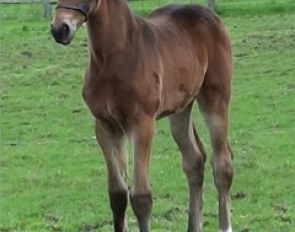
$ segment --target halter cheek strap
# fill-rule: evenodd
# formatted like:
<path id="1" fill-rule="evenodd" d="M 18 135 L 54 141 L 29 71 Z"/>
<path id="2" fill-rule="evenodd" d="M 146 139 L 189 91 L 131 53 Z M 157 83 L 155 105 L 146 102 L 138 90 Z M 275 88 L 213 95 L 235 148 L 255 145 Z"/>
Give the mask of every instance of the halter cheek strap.
<path id="1" fill-rule="evenodd" d="M 90 7 L 90 3 L 94 0 L 87 0 L 83 2 L 78 4 L 57 4 L 56 9 L 56 10 L 59 9 L 69 9 L 76 10 L 82 13 L 85 17 L 85 21 L 87 21 L 88 17 L 90 12 L 89 13 Z"/>

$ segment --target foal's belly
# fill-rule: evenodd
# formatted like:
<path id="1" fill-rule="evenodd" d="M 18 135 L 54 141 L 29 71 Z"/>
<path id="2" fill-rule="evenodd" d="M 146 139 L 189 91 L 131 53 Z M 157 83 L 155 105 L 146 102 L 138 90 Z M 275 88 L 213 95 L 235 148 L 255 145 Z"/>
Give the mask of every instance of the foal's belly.
<path id="1" fill-rule="evenodd" d="M 180 52 L 172 58 L 166 60 L 163 64 L 162 86 L 161 93 L 160 106 L 158 111 L 157 118 L 160 118 L 172 114 L 178 113 L 182 111 L 194 100 L 198 93 L 201 87 L 204 80 L 205 72 L 205 66 L 201 64 L 197 56 L 191 51 L 187 48 L 187 53 Z"/>
<path id="2" fill-rule="evenodd" d="M 163 82 L 161 94 L 160 106 L 157 114 L 157 118 L 168 116 L 168 115 L 178 113 L 182 111 L 194 100 L 198 93 L 200 89 L 204 79 L 204 73 L 194 70 L 194 72 L 190 73 L 184 70 L 181 70 L 175 75 L 168 76 L 163 78 Z"/>
<path id="3" fill-rule="evenodd" d="M 162 69 L 162 84 L 160 104 L 157 117 L 160 118 L 171 114 L 178 113 L 185 109 L 194 99 L 197 95 L 203 83 L 207 65 L 205 53 L 201 48 L 196 48 L 188 34 L 183 34 L 177 29 L 175 29 L 178 36 L 166 38 L 166 37 L 161 41 L 162 47 L 161 53 Z"/>

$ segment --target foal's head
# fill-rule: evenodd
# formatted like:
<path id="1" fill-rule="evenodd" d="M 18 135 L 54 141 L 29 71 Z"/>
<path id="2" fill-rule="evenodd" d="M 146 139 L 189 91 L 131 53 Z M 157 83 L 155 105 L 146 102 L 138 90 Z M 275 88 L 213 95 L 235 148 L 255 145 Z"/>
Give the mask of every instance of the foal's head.
<path id="1" fill-rule="evenodd" d="M 88 18 L 92 13 L 96 11 L 100 4 L 101 0 L 58 0 L 56 11 L 51 27 L 51 31 L 54 38 L 56 42 L 61 43 L 65 45 L 69 44 L 73 38 L 77 29 L 85 22 L 86 22 Z"/>

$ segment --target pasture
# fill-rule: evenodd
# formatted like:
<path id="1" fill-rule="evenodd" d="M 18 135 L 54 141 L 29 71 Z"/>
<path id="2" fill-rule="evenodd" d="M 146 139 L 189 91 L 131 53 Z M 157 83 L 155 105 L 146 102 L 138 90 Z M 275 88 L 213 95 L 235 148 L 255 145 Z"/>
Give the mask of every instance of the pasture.
<path id="1" fill-rule="evenodd" d="M 108 205 L 108 197 L 106 189 L 106 167 L 100 150 L 94 138 L 94 121 L 81 96 L 84 72 L 88 59 L 88 54 L 85 28 L 81 28 L 70 46 L 64 47 L 54 42 L 49 31 L 49 21 L 37 16 L 30 15 L 30 6 L 1 5 L 1 181 L 1 218 L 0 231 L 99 231 L 108 232 L 112 230 L 111 211 Z M 292 0 L 270 1 L 273 5 L 266 8 L 257 8 L 254 0 L 248 0 L 250 4 L 241 9 L 221 4 L 219 11 L 230 32 L 234 50 L 234 70 L 230 136 L 234 155 L 235 176 L 231 194 L 233 230 L 241 232 L 295 232 L 295 160 L 294 156 L 295 116 L 295 6 Z M 167 232 L 185 232 L 187 221 L 187 195 L 186 180 L 181 168 L 180 154 L 171 136 L 166 118 L 157 122 L 156 136 L 154 140 L 151 171 L 154 205 L 151 223 L 152 231 Z M 211 151 L 207 129 L 195 104 L 194 119 L 207 151 L 205 182 L 204 232 L 217 231 L 217 202 L 210 164 Z M 139 2 L 132 2 L 131 6 L 138 12 L 145 14 L 155 5 Z M 128 216 L 130 231 L 138 231 L 135 218 L 129 205 Z M 129 146 L 130 177 L 132 177 L 132 150 Z"/>

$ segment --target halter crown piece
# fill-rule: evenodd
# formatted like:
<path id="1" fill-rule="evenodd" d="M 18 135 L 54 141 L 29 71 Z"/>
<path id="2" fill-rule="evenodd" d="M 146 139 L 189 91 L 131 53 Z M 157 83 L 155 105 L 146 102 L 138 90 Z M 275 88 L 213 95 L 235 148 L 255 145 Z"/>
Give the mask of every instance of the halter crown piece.
<path id="1" fill-rule="evenodd" d="M 90 5 L 91 1 L 94 1 L 92 0 L 86 0 L 82 2 L 77 4 L 64 4 L 58 3 L 56 7 L 56 9 L 69 9 L 76 10 L 82 13 L 85 17 L 85 21 L 87 21 L 89 15 Z"/>

